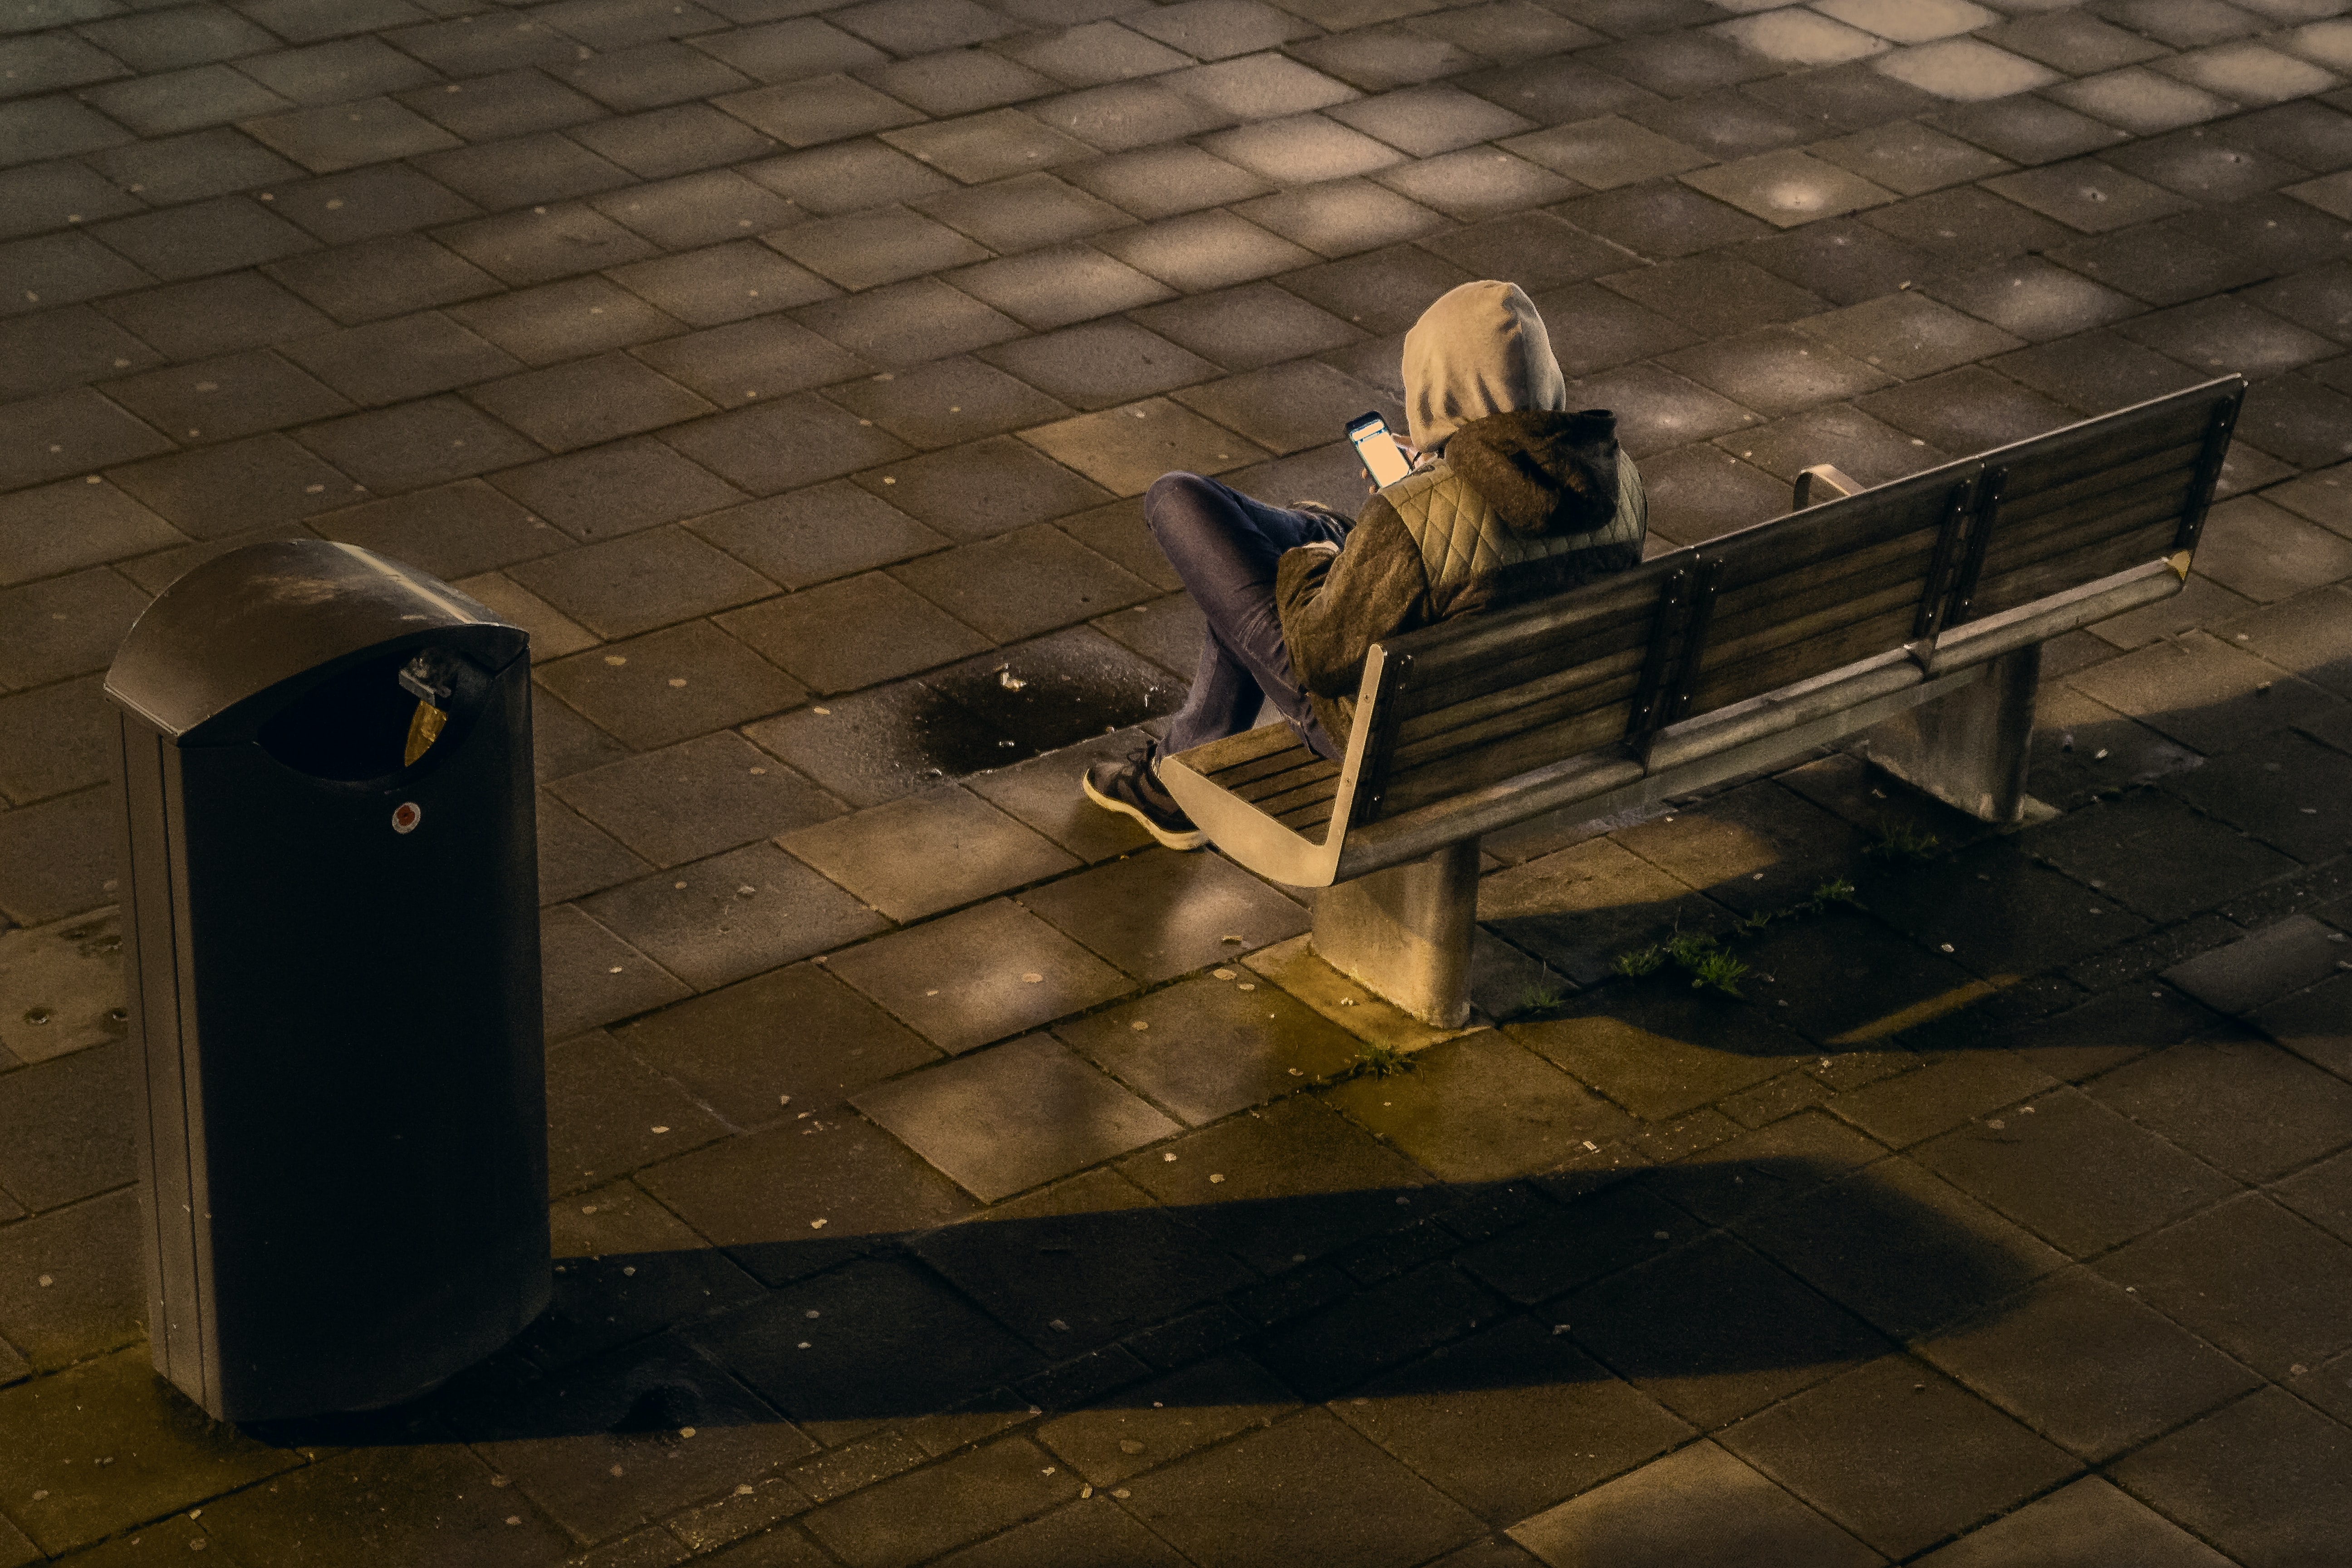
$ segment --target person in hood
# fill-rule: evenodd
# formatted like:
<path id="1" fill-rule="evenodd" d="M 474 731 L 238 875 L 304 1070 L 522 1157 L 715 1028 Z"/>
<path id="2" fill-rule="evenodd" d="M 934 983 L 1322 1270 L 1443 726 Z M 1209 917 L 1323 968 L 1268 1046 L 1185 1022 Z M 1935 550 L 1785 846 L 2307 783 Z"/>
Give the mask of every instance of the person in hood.
<path id="1" fill-rule="evenodd" d="M 1186 706 L 1171 720 L 1163 742 L 1087 771 L 1082 787 L 1096 805 L 1136 817 L 1164 846 L 1189 850 L 1206 841 L 1158 780 L 1157 759 L 1248 729 L 1266 701 L 1320 754 L 1336 760 L 1345 751 L 1364 662 L 1372 645 L 1441 620 L 1561 591 L 1642 560 L 1647 506 L 1638 470 L 1616 444 L 1614 416 L 1605 410 L 1569 411 L 1567 386 L 1537 309 L 1517 284 L 1489 280 L 1461 284 L 1429 307 L 1405 338 L 1402 360 L 1412 471 L 1373 494 L 1353 524 L 1321 507 L 1273 508 L 1202 475 L 1169 473 L 1145 495 L 1145 521 L 1208 623 L 1201 659 Z"/>

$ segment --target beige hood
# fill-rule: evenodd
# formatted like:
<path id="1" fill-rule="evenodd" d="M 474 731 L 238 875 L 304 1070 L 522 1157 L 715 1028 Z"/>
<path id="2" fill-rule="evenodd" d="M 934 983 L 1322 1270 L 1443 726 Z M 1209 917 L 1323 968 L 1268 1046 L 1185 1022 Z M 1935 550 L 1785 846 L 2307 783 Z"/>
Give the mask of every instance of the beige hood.
<path id="1" fill-rule="evenodd" d="M 1484 279 L 1457 286 L 1431 305 L 1406 335 L 1402 361 L 1411 442 L 1424 453 L 1438 453 L 1460 426 L 1492 415 L 1515 411 L 1563 411 L 1567 405 L 1566 384 L 1534 303 L 1517 284 Z"/>

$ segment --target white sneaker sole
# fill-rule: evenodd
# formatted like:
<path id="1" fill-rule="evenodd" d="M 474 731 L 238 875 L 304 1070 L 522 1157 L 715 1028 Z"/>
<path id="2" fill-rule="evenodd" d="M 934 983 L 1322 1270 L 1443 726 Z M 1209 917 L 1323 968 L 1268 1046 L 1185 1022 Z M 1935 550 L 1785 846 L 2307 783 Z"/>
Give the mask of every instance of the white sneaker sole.
<path id="1" fill-rule="evenodd" d="M 1131 805 L 1106 795 L 1097 790 L 1088 777 L 1081 773 L 1082 790 L 1087 799 L 1102 808 L 1127 816 L 1140 824 L 1158 843 L 1175 851 L 1192 851 L 1202 847 L 1209 842 L 1207 833 L 1196 827 L 1187 832 L 1171 832 L 1152 822 L 1147 816 Z"/>

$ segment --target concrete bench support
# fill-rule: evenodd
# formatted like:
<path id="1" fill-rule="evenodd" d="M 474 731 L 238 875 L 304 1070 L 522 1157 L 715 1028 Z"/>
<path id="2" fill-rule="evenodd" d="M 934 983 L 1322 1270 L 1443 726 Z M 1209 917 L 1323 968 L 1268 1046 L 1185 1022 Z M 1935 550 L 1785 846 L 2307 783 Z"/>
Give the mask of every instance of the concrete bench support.
<path id="1" fill-rule="evenodd" d="M 2040 674 L 2042 644 L 2032 643 L 1992 659 L 1986 679 L 1914 708 L 1867 731 L 1860 749 L 1876 765 L 1981 821 L 2016 824 L 2024 815 L 2029 752 Z"/>
<path id="2" fill-rule="evenodd" d="M 1478 842 L 1475 837 L 1449 845 L 1431 856 L 1320 889 L 1315 893 L 1312 947 L 1327 963 L 1424 1022 L 1450 1029 L 1466 1023 L 1470 1006 L 1470 966 L 1480 863 Z"/>

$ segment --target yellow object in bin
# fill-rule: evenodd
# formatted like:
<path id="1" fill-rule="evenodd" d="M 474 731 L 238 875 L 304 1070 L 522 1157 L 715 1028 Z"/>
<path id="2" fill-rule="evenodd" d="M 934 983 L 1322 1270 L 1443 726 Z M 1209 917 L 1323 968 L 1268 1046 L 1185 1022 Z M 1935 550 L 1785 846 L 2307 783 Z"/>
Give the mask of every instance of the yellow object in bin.
<path id="1" fill-rule="evenodd" d="M 403 767 L 413 766 L 431 747 L 446 727 L 448 713 L 439 703 L 447 700 L 454 689 L 455 660 L 445 653 L 430 650 L 420 653 L 404 666 L 397 678 L 402 688 L 420 700 L 410 722 L 404 752 Z"/>
<path id="2" fill-rule="evenodd" d="M 403 759 L 403 766 L 413 765 L 432 745 L 441 733 L 447 719 L 446 712 L 426 701 L 420 700 L 409 724 Z"/>

